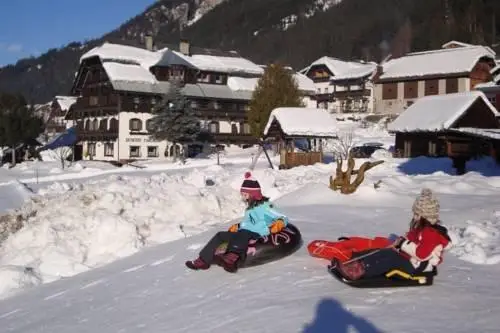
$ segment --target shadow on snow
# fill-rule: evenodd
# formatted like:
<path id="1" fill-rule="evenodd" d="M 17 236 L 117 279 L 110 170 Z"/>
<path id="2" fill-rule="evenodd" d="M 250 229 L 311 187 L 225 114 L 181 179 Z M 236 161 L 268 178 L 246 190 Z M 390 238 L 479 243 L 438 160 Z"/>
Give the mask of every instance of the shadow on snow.
<path id="1" fill-rule="evenodd" d="M 343 308 L 342 304 L 336 300 L 332 299 L 323 299 L 317 306 L 314 321 L 306 326 L 302 332 L 303 333 L 347 333 L 351 332 L 364 333 L 382 333 L 382 331 L 380 330 L 367 320 L 354 314 Z"/>

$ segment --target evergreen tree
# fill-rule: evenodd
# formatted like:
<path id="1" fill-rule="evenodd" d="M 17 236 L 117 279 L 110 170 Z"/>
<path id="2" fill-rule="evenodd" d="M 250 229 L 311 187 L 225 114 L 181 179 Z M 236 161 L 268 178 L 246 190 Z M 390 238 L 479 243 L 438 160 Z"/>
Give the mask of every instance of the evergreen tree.
<path id="1" fill-rule="evenodd" d="M 302 96 L 297 83 L 291 73 L 280 64 L 270 64 L 266 69 L 263 75 L 259 80 L 252 96 L 247 114 L 252 135 L 258 138 L 262 137 L 264 129 L 267 123 L 272 110 L 279 107 L 300 107 L 304 106 L 302 102 Z"/>
<path id="2" fill-rule="evenodd" d="M 24 97 L 20 95 L 6 94 L 0 94 L 0 146 L 6 146 L 11 147 L 14 151 L 16 146 L 29 140 L 34 139 L 43 132 L 43 119 L 37 116 L 34 111 L 34 108 L 28 106 Z M 15 164 L 15 155 L 13 152 L 12 157 L 12 163 Z"/>
<path id="3" fill-rule="evenodd" d="M 191 106 L 191 102 L 182 94 L 180 81 L 170 81 L 170 88 L 161 101 L 153 110 L 153 116 L 150 121 L 149 125 L 149 129 L 152 139 L 157 141 L 166 140 L 174 144 L 182 144 L 182 145 L 196 141 L 201 131 L 200 121 Z M 176 149 L 174 149 L 174 158 L 177 157 Z"/>

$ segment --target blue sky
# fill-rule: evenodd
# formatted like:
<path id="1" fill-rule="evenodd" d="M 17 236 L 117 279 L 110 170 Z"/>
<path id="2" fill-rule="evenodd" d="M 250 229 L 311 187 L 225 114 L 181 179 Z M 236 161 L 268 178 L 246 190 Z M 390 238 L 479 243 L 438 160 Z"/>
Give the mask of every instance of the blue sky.
<path id="1" fill-rule="evenodd" d="M 94 38 L 112 30 L 130 18 L 142 12 L 148 6 L 156 2 L 155 0 L 13 0 L 0 0 L 0 66 L 13 63 L 22 58 L 32 55 L 39 55 L 52 48 L 58 48 L 72 41 L 81 41 Z"/>

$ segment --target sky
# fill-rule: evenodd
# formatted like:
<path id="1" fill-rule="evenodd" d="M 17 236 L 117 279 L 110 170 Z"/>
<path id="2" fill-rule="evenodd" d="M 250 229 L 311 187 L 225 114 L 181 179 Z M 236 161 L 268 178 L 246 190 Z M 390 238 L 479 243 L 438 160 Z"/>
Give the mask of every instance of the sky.
<path id="1" fill-rule="evenodd" d="M 111 31 L 129 19 L 145 10 L 148 6 L 156 2 L 155 0 L 20 0 L 0 0 L 0 66 L 14 63 L 19 59 L 31 56 L 37 56 L 52 48 L 59 48 L 73 41 L 82 41 L 99 37 L 105 33 Z"/>

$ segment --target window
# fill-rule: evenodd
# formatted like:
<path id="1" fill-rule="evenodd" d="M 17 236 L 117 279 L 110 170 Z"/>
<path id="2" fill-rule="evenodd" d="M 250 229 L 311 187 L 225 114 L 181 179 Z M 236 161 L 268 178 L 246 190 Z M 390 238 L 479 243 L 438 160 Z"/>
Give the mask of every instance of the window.
<path id="1" fill-rule="evenodd" d="M 425 83 L 425 96 L 434 95 L 438 95 L 439 93 L 439 80 L 426 80 Z"/>
<path id="2" fill-rule="evenodd" d="M 95 156 L 96 154 L 96 143 L 90 143 L 89 141 L 88 146 L 88 155 L 91 156 Z"/>
<path id="3" fill-rule="evenodd" d="M 398 98 L 398 94 L 397 87 L 398 89 L 397 83 L 385 83 L 383 84 L 382 93 L 382 99 L 385 100 L 396 99 Z"/>
<path id="4" fill-rule="evenodd" d="M 114 143 L 105 143 L 104 146 L 104 156 L 114 156 Z"/>
<path id="5" fill-rule="evenodd" d="M 150 157 L 157 157 L 159 156 L 158 151 L 158 146 L 148 146 L 147 149 L 147 156 Z"/>
<path id="6" fill-rule="evenodd" d="M 129 149 L 129 157 L 140 157 L 140 147 L 138 146 L 130 146 Z"/>
<path id="7" fill-rule="evenodd" d="M 132 131 L 138 131 L 142 130 L 142 122 L 140 119 L 136 118 L 131 118 L 129 122 L 129 130 Z"/>
<path id="8" fill-rule="evenodd" d="M 115 118 L 111 118 L 110 120 L 109 129 L 112 131 L 118 131 L 119 123 L 117 119 Z"/>
<path id="9" fill-rule="evenodd" d="M 437 148 L 436 150 L 436 144 L 437 143 L 429 141 L 431 142 L 428 142 L 428 152 L 429 156 L 434 156 L 438 155 L 436 153 Z"/>
<path id="10" fill-rule="evenodd" d="M 209 132 L 212 133 L 218 133 L 219 131 L 219 123 L 217 122 L 211 122 L 209 125 Z"/>
<path id="11" fill-rule="evenodd" d="M 89 104 L 90 106 L 94 106 L 99 104 L 99 100 L 98 96 L 90 96 L 89 99 Z"/>
<path id="12" fill-rule="evenodd" d="M 222 77 L 221 75 L 215 75 L 215 83 L 219 83 L 219 84 L 223 82 Z"/>
<path id="13" fill-rule="evenodd" d="M 404 83 L 404 98 L 407 99 L 413 99 L 418 98 L 418 81 L 409 81 Z"/>
<path id="14" fill-rule="evenodd" d="M 246 123 L 240 123 L 240 133 L 245 134 L 250 134 L 250 125 Z"/>
<path id="15" fill-rule="evenodd" d="M 152 97 L 151 100 L 151 105 L 154 105 L 152 106 L 156 105 L 156 101 L 157 102 L 155 97 Z"/>
<path id="16" fill-rule="evenodd" d="M 149 133 L 150 132 L 154 131 L 153 123 L 152 119 L 150 119 L 146 121 L 146 129 Z"/>
<path id="17" fill-rule="evenodd" d="M 198 108 L 199 105 L 198 104 L 196 101 L 190 101 L 190 104 L 191 108 L 195 109 Z"/>
<path id="18" fill-rule="evenodd" d="M 97 131 L 98 129 L 98 121 L 97 119 L 93 119 L 91 122 L 90 130 L 93 131 Z"/>
<path id="19" fill-rule="evenodd" d="M 231 133 L 234 134 L 238 134 L 238 130 L 237 125 L 233 123 L 231 126 Z"/>
<path id="20" fill-rule="evenodd" d="M 328 87 L 325 87 L 324 89 L 324 93 L 328 93 Z"/>
<path id="21" fill-rule="evenodd" d="M 106 118 L 102 119 L 101 118 L 99 125 L 99 130 L 104 131 L 106 131 L 108 127 L 108 119 Z"/>
<path id="22" fill-rule="evenodd" d="M 446 94 L 455 93 L 459 92 L 458 91 L 458 78 L 449 78 L 447 79 L 446 80 Z"/>

